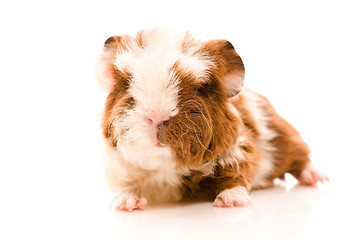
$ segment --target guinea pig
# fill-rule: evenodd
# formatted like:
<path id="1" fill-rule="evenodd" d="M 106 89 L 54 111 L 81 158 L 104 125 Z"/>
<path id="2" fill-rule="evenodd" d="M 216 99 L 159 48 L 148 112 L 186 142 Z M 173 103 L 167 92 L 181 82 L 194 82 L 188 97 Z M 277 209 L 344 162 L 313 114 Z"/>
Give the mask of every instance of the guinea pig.
<path id="1" fill-rule="evenodd" d="M 122 211 L 144 210 L 148 202 L 165 202 L 205 196 L 212 200 L 215 207 L 241 207 L 250 204 L 249 192 L 254 189 L 271 187 L 276 178 L 283 178 L 285 173 L 290 173 L 303 185 L 315 186 L 319 182 L 328 181 L 328 177 L 311 166 L 309 155 L 310 150 L 297 131 L 287 121 L 280 117 L 267 99 L 261 95 L 248 89 L 242 89 L 245 72 L 243 61 L 228 40 L 214 40 L 206 41 L 198 40 L 188 32 L 176 34 L 164 29 L 141 30 L 133 37 L 128 35 L 111 37 L 106 40 L 99 64 L 103 68 L 99 80 L 108 92 L 101 125 L 106 155 L 105 169 L 107 181 L 114 196 L 111 206 L 111 210 Z"/>

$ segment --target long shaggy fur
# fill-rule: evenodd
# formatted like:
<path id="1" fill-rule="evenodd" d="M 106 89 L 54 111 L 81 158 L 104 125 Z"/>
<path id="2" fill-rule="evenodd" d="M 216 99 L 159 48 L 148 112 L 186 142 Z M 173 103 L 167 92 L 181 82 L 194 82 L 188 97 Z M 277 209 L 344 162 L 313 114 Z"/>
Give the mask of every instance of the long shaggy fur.
<path id="1" fill-rule="evenodd" d="M 248 89 L 242 89 L 244 76 L 244 65 L 232 44 L 225 40 L 200 41 L 195 39 L 190 33 L 174 34 L 164 30 L 154 29 L 139 32 L 136 37 L 124 36 L 113 36 L 106 40 L 101 61 L 104 72 L 100 80 L 110 92 L 106 101 L 102 125 L 106 151 L 108 155 L 106 167 L 109 185 L 118 196 L 129 196 L 132 208 L 127 208 L 126 199 L 116 200 L 124 204 L 115 208 L 126 210 L 137 208 L 137 200 L 142 199 L 139 209 L 144 209 L 145 198 L 149 201 L 168 201 L 179 200 L 185 197 L 197 197 L 201 192 L 214 199 L 218 196 L 216 206 L 237 206 L 246 200 L 238 199 L 228 204 L 235 196 L 244 196 L 244 191 L 271 186 L 274 178 L 282 178 L 287 171 L 299 179 L 303 170 L 308 168 L 310 161 L 308 155 L 310 151 L 296 130 L 287 122 L 279 116 L 266 98 Z"/>

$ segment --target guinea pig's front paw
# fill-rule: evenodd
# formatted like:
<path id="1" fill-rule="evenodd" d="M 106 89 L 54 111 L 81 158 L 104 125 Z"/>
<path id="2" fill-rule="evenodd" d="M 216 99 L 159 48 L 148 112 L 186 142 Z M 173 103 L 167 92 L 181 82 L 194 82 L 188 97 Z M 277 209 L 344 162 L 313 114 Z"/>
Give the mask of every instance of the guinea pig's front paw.
<path id="1" fill-rule="evenodd" d="M 112 211 L 127 211 L 131 212 L 136 209 L 140 210 L 144 210 L 146 208 L 147 204 L 147 200 L 144 198 L 140 198 L 137 194 L 130 192 L 123 193 L 123 192 L 116 195 L 113 200 L 110 207 Z"/>
<path id="2" fill-rule="evenodd" d="M 214 202 L 214 206 L 217 207 L 241 207 L 245 206 L 249 204 L 250 198 L 247 191 L 244 187 L 241 186 L 233 188 L 224 190 L 220 193 L 219 193 Z"/>

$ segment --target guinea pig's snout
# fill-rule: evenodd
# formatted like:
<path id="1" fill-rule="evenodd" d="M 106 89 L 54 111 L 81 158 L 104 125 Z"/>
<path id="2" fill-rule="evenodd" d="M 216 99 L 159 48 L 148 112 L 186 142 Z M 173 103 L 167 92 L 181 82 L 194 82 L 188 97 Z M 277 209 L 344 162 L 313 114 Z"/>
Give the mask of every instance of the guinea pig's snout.
<path id="1" fill-rule="evenodd" d="M 170 120 L 170 115 L 168 114 L 164 114 L 155 112 L 151 112 L 151 113 L 147 115 L 147 122 L 151 125 L 155 126 L 164 125 L 168 125 Z"/>
<path id="2" fill-rule="evenodd" d="M 165 145 L 162 145 L 163 141 L 162 140 L 163 133 L 165 129 L 169 124 L 171 120 L 171 118 L 169 114 L 164 114 L 157 112 L 151 112 L 151 113 L 147 115 L 146 119 L 150 127 L 150 136 L 151 140 L 155 143 L 155 145 L 159 147 Z"/>
<path id="3" fill-rule="evenodd" d="M 158 142 L 162 145 L 164 145 L 164 134 L 166 129 L 170 123 L 171 122 L 171 118 L 168 119 L 168 120 L 160 122 L 157 127 L 157 134 Z"/>
<path id="4" fill-rule="evenodd" d="M 163 127 L 167 127 L 169 124 L 171 120 L 170 117 L 168 120 L 162 121 L 158 124 L 158 130 L 159 130 Z"/>

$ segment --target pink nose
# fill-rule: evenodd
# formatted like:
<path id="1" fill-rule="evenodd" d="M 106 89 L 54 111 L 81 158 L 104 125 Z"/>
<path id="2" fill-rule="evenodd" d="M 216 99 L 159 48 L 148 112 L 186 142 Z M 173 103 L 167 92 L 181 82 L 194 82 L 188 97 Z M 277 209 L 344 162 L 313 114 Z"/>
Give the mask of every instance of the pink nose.
<path id="1" fill-rule="evenodd" d="M 170 118 L 169 114 L 165 114 L 160 112 L 155 112 L 153 111 L 145 117 L 148 123 L 150 128 L 149 129 L 150 139 L 154 142 L 156 146 L 163 146 L 162 143 L 161 136 L 162 136 L 161 132 L 163 131 L 163 128 L 168 126 L 170 122 Z"/>
<path id="2" fill-rule="evenodd" d="M 169 122 L 170 118 L 169 114 L 166 114 L 158 112 L 152 112 L 147 116 L 147 120 L 150 125 L 158 126 L 159 125 L 167 125 Z"/>

